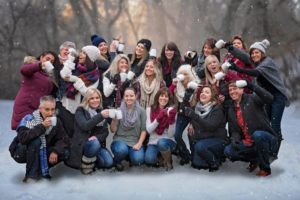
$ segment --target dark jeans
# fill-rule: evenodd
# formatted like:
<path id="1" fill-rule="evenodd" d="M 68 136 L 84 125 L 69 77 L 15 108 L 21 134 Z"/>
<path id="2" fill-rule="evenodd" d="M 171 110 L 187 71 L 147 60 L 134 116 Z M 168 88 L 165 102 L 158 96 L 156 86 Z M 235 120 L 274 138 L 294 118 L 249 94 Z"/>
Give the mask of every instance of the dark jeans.
<path id="1" fill-rule="evenodd" d="M 83 155 L 89 158 L 90 158 L 97 156 L 96 163 L 97 168 L 109 168 L 113 166 L 113 159 L 111 153 L 104 147 L 102 147 L 98 140 L 93 140 L 85 142 L 84 151 Z"/>
<path id="2" fill-rule="evenodd" d="M 202 167 L 204 168 L 213 166 L 218 167 L 221 163 L 224 156 L 223 152 L 226 145 L 226 141 L 222 139 L 214 138 L 209 138 L 207 139 L 203 139 L 196 142 L 194 146 L 194 152 L 193 157 L 192 164 L 197 167 Z"/>
<path id="3" fill-rule="evenodd" d="M 278 139 L 268 132 L 264 131 L 260 131 L 258 130 L 253 133 L 252 137 L 253 141 L 253 145 L 249 147 L 242 144 L 242 143 L 238 145 L 234 145 L 234 146 L 231 144 L 225 147 L 224 154 L 230 159 L 234 161 L 235 160 L 239 160 L 249 162 L 254 162 L 258 163 L 261 169 L 266 170 L 270 170 L 270 157 L 274 155 L 275 154 L 278 147 Z"/>
<path id="4" fill-rule="evenodd" d="M 159 139 L 156 145 L 152 144 L 148 145 L 146 150 L 145 157 L 145 163 L 153 165 L 157 163 L 157 157 L 159 152 L 170 151 L 168 150 L 172 151 L 175 149 L 176 145 L 176 144 L 173 140 L 165 138 L 161 138 L 163 139 Z"/>
<path id="5" fill-rule="evenodd" d="M 183 133 L 183 132 L 187 126 L 190 120 L 189 118 L 181 114 L 179 114 L 177 115 L 176 126 L 175 135 L 175 139 L 177 143 L 177 148 L 179 152 L 179 156 L 180 156 L 185 159 L 190 157 L 190 153 L 186 146 L 186 145 L 182 137 Z"/>
<path id="6" fill-rule="evenodd" d="M 39 155 L 41 142 L 39 137 L 30 142 L 28 145 L 23 145 L 19 143 L 18 143 L 14 152 L 13 157 L 14 160 L 19 163 L 26 163 L 26 172 L 25 176 L 27 177 L 36 178 L 41 174 L 40 169 L 40 160 Z M 52 167 L 58 163 L 67 159 L 70 152 L 66 150 L 63 155 L 59 154 L 58 155 L 58 161 L 56 164 L 52 164 L 48 163 L 48 167 Z M 47 156 L 49 159 L 49 156 L 52 151 L 53 147 L 48 147 L 47 150 Z"/>

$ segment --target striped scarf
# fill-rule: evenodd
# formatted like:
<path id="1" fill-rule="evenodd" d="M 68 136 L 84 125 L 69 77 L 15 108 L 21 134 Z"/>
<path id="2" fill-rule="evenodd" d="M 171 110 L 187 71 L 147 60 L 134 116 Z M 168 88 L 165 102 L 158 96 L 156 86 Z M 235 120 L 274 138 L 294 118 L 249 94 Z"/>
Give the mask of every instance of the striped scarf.
<path id="1" fill-rule="evenodd" d="M 51 131 L 53 127 L 51 125 L 47 130 L 46 128 L 46 132 L 40 136 L 41 143 L 39 155 L 40 157 L 40 165 L 43 177 L 44 176 L 49 176 L 48 158 L 47 157 L 46 135 L 48 135 Z M 43 119 L 40 114 L 39 110 L 35 110 L 32 114 L 33 115 L 33 119 L 28 121 L 26 121 L 26 125 L 25 126 L 30 129 L 31 129 L 40 124 L 43 122 Z"/>

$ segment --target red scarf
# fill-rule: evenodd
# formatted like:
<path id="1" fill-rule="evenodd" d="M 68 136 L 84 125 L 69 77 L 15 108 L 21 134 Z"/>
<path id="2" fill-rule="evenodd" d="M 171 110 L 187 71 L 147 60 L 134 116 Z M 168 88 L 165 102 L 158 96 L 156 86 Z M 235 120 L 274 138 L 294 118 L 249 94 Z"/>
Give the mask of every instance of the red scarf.
<path id="1" fill-rule="evenodd" d="M 247 146 L 251 146 L 253 141 L 252 140 L 247 130 L 247 127 L 243 117 L 242 114 L 240 105 L 236 105 L 236 109 L 237 121 L 238 124 L 241 128 L 244 136 L 243 143 Z"/>

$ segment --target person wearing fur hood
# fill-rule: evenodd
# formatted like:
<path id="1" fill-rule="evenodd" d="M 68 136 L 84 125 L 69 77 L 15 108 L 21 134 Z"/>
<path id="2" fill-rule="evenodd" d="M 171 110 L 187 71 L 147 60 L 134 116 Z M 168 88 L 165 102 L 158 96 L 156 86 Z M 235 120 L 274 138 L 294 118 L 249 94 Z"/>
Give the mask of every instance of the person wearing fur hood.
<path id="1" fill-rule="evenodd" d="M 195 91 L 198 86 L 199 81 L 196 75 L 191 66 L 191 65 L 181 65 L 177 72 L 177 77 L 173 79 L 173 82 L 169 89 L 174 95 L 178 105 L 178 110 L 179 112 L 177 118 L 176 124 L 175 139 L 177 143 L 177 149 L 178 153 L 181 158 L 180 164 L 183 165 L 189 163 L 190 159 L 190 153 L 186 146 L 185 142 L 183 141 L 182 136 L 184 130 L 189 123 L 189 119 L 183 114 L 183 110 L 184 106 L 188 105 L 189 106 L 193 97 Z"/>

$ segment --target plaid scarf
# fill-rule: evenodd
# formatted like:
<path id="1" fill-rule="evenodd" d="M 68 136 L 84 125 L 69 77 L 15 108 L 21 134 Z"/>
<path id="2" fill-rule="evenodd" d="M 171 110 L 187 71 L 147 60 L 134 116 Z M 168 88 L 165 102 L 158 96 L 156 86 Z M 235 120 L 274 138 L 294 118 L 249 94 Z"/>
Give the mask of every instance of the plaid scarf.
<path id="1" fill-rule="evenodd" d="M 100 75 L 99 74 L 98 68 L 96 66 L 94 69 L 90 70 L 85 66 L 78 64 L 76 69 L 72 72 L 72 75 L 74 75 L 82 79 L 82 80 L 85 84 L 87 87 L 93 84 L 98 80 Z M 78 92 L 74 87 L 72 82 L 68 82 L 66 85 L 66 90 L 67 88 L 66 95 L 67 97 L 71 99 L 75 99 L 75 96 Z"/>
<path id="2" fill-rule="evenodd" d="M 40 157 L 40 165 L 43 177 L 44 176 L 49 176 L 49 171 L 47 154 L 46 137 L 51 131 L 53 127 L 51 125 L 47 130 L 46 128 L 46 132 L 40 136 L 41 143 L 39 155 Z M 40 124 L 44 121 L 43 120 L 40 114 L 39 110 L 35 110 L 32 114 L 33 118 L 30 120 L 26 121 L 25 127 L 31 129 Z"/>

